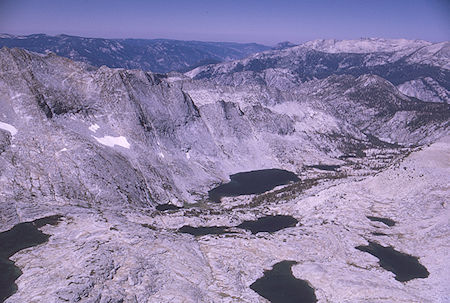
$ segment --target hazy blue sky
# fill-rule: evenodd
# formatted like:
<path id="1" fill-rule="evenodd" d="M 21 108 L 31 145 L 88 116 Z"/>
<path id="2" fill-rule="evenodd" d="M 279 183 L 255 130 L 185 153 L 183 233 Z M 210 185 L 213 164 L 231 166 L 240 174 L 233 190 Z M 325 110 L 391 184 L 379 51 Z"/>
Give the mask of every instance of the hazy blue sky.
<path id="1" fill-rule="evenodd" d="M 229 0 L 220 1 L 212 0 L 119 0 L 0 0 L 0 32 L 15 34 L 43 33 L 52 34 L 65 34 L 95 37 L 118 38 L 164 38 L 188 40 L 255 42 L 270 44 L 288 40 L 296 43 L 319 38 L 331 38 L 344 39 L 366 37 L 375 37 L 419 39 L 434 41 L 450 40 L 450 0 L 313 0 L 309 1 Z"/>

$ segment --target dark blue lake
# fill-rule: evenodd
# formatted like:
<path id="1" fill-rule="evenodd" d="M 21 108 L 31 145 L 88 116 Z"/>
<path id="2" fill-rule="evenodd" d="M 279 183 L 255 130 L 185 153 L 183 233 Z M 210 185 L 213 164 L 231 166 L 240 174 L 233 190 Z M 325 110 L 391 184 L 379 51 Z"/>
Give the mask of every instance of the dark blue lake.
<path id="1" fill-rule="evenodd" d="M 312 303 L 317 302 L 314 290 L 306 281 L 298 279 L 293 276 L 291 268 L 297 262 L 293 261 L 281 261 L 283 262 L 276 263 L 271 270 L 264 272 L 264 276 L 250 285 L 250 288 L 266 299 L 273 303 Z"/>
<path id="2" fill-rule="evenodd" d="M 270 233 L 278 231 L 282 229 L 290 227 L 294 227 L 299 221 L 290 216 L 280 215 L 276 215 L 272 216 L 267 216 L 259 218 L 256 220 L 249 221 L 245 221 L 235 227 L 250 230 L 253 235 L 259 232 L 268 232 Z"/>
<path id="3" fill-rule="evenodd" d="M 22 273 L 9 258 L 13 255 L 21 250 L 47 242 L 50 236 L 41 232 L 38 228 L 39 228 L 47 224 L 56 225 L 62 216 L 51 216 L 42 219 L 38 219 L 32 222 L 26 222 L 15 225 L 12 229 L 0 233 L 0 302 L 2 302 L 17 291 L 17 286 L 14 282 Z"/>
<path id="4" fill-rule="evenodd" d="M 218 186 L 208 192 L 209 198 L 211 201 L 220 202 L 222 197 L 229 197 L 254 194 L 260 194 L 273 189 L 278 186 L 287 184 L 291 182 L 296 182 L 300 180 L 294 172 L 278 169 L 266 169 L 260 170 L 238 173 L 230 176 L 230 182 Z"/>
<path id="5" fill-rule="evenodd" d="M 245 221 L 234 227 L 249 230 L 253 234 L 260 232 L 267 232 L 271 233 L 287 228 L 295 226 L 298 222 L 296 219 L 290 216 L 280 215 L 275 215 L 271 216 L 267 216 L 263 217 L 253 220 Z M 221 226 L 204 226 L 194 227 L 186 225 L 177 230 L 178 232 L 190 234 L 194 236 L 198 237 L 206 235 L 217 235 L 229 233 L 234 233 L 228 229 L 233 227 Z"/>
<path id="6" fill-rule="evenodd" d="M 178 210 L 182 208 L 172 204 L 160 204 L 156 206 L 156 209 L 160 211 L 165 211 Z"/>
<path id="7" fill-rule="evenodd" d="M 228 233 L 227 228 L 228 230 L 228 227 L 222 226 L 216 226 L 198 227 L 194 227 L 185 225 L 178 230 L 179 232 L 184 233 L 190 234 L 197 237 L 207 235 L 216 235 Z"/>
<path id="8" fill-rule="evenodd" d="M 366 216 L 369 220 L 377 222 L 381 222 L 386 225 L 390 227 L 394 226 L 396 222 L 394 220 L 387 218 L 372 216 Z"/>
<path id="9" fill-rule="evenodd" d="M 401 282 L 405 282 L 413 279 L 420 278 L 427 278 L 429 274 L 428 270 L 424 266 L 419 263 L 418 258 L 404 253 L 399 252 L 395 250 L 391 247 L 385 247 L 377 243 L 373 242 L 369 242 L 369 245 L 365 246 L 359 246 L 355 248 L 358 250 L 369 253 L 378 258 L 380 266 L 385 269 L 392 272 L 396 275 L 395 279 Z"/>

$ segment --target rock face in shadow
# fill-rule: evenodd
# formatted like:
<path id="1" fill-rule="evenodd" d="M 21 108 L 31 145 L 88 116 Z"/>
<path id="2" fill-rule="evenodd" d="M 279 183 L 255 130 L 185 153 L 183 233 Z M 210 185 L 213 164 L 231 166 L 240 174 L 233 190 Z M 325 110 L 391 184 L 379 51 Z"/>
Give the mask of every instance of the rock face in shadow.
<path id="1" fill-rule="evenodd" d="M 256 194 L 260 194 L 270 190 L 278 186 L 287 184 L 290 182 L 295 182 L 301 180 L 293 173 L 285 170 L 277 169 L 266 169 L 262 170 L 259 170 L 234 174 L 230 176 L 231 181 L 228 183 L 220 185 L 208 192 L 210 199 L 215 202 L 220 202 L 221 197 L 234 196 Z"/>
<path id="2" fill-rule="evenodd" d="M 47 242 L 50 236 L 41 232 L 38 228 L 48 224 L 52 225 L 56 225 L 61 217 L 62 216 L 52 216 L 44 218 L 38 219 L 32 222 L 26 222 L 15 225 L 13 228 L 7 231 L 0 233 L 0 302 L 2 302 L 8 297 L 12 295 L 17 289 L 17 285 L 13 283 L 22 273 L 19 268 L 15 266 L 13 262 L 9 258 L 16 253 L 24 249 L 28 248 Z"/>
<path id="3" fill-rule="evenodd" d="M 379 263 L 381 267 L 387 270 L 392 272 L 396 275 L 395 279 L 401 282 L 404 282 L 419 278 L 427 278 L 429 274 L 428 270 L 422 265 L 419 263 L 418 258 L 407 254 L 403 253 L 397 251 L 391 247 L 385 247 L 377 243 L 373 242 L 369 242 L 369 245 L 365 246 L 360 246 L 356 247 L 356 249 L 369 253 L 379 259 Z"/>
<path id="4" fill-rule="evenodd" d="M 273 303 L 313 303 L 318 301 L 315 295 L 314 290 L 306 281 L 298 279 L 292 275 L 291 267 L 297 263 L 293 261 L 281 261 L 283 262 L 276 263 L 271 270 L 264 272 L 264 276 L 250 285 L 250 288 L 266 299 Z"/>
<path id="5" fill-rule="evenodd" d="M 377 217 L 373 216 L 367 216 L 368 219 L 372 221 L 379 222 L 381 222 L 386 225 L 390 227 L 394 226 L 397 223 L 393 220 L 388 218 Z"/>

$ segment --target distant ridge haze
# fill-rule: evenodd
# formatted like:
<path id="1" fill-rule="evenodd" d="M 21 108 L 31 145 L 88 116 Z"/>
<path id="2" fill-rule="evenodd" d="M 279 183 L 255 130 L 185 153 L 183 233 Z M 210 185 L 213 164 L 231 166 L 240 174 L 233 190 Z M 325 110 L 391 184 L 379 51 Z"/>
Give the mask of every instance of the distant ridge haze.
<path id="1" fill-rule="evenodd" d="M 0 34 L 0 47 L 6 46 L 11 48 L 16 47 L 39 53 L 45 53 L 52 52 L 60 56 L 66 57 L 76 61 L 81 61 L 96 66 L 104 65 L 115 68 L 138 69 L 160 73 L 166 73 L 171 71 L 186 72 L 200 66 L 243 59 L 254 54 L 270 50 L 282 50 L 300 45 L 287 41 L 278 43 L 273 47 L 255 43 L 217 42 L 191 41 L 164 39 L 137 39 L 133 38 L 119 39 L 93 38 L 74 36 L 63 34 L 52 36 L 44 34 L 20 35 Z M 321 39 L 305 42 L 299 46 L 329 53 L 337 53 L 341 52 L 356 53 L 384 52 L 409 50 L 432 45 L 433 43 L 421 40 L 366 38 L 351 40 Z"/>
<path id="2" fill-rule="evenodd" d="M 138 69 L 161 73 L 173 71 L 179 71 L 183 72 L 202 65 L 245 58 L 252 54 L 271 49 L 269 46 L 253 43 L 213 42 L 187 41 L 164 39 L 116 39 L 90 38 L 66 35 L 51 36 L 43 34 L 35 34 L 23 36 L 18 36 L 6 34 L 0 34 L 0 46 L 17 47 L 39 53 L 45 53 L 52 52 L 58 55 L 97 66 L 105 65 L 114 68 L 118 67 L 130 69 Z"/>

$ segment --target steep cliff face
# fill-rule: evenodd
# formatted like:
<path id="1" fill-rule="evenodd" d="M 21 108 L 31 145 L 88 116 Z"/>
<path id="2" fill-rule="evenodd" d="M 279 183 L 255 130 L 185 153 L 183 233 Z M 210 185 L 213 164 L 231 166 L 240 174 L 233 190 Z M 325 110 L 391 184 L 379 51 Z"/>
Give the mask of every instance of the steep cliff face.
<path id="1" fill-rule="evenodd" d="M 90 206 L 113 207 L 120 205 L 150 206 L 158 203 L 194 201 L 194 193 L 204 194 L 210 186 L 239 168 L 256 168 L 282 165 L 295 156 L 277 155 L 285 139 L 291 140 L 295 129 L 293 120 L 285 114 L 277 113 L 257 104 L 241 104 L 230 100 L 212 99 L 210 104 L 195 105 L 190 95 L 198 91 L 197 84 L 189 84 L 195 89 L 191 92 L 183 90 L 183 81 L 173 82 L 167 77 L 137 71 L 98 69 L 51 55 L 41 56 L 18 50 L 1 49 L 1 68 L 2 122 L 18 130 L 14 134 L 2 129 L 2 158 L 4 165 L 2 182 L 4 199 L 11 207 L 4 207 L 6 222 L 17 222 L 21 210 L 17 203 L 22 203 L 31 213 L 35 202 L 39 201 L 39 207 L 54 207 L 55 199 L 65 199 Z M 233 99 L 234 91 L 228 98 Z"/>

